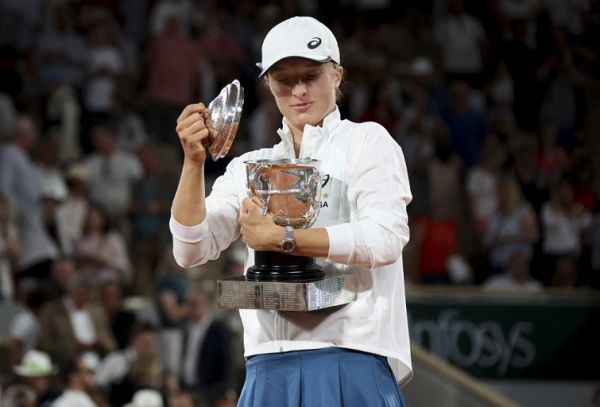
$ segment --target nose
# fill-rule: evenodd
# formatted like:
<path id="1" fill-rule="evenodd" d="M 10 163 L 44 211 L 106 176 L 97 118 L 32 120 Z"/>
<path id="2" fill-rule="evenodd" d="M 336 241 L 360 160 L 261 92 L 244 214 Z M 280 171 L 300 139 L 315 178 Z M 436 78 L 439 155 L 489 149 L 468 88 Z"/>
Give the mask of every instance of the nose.
<path id="1" fill-rule="evenodd" d="M 293 96 L 298 97 L 304 96 L 307 92 L 307 86 L 302 80 L 298 80 L 294 86 L 293 85 L 292 94 Z"/>

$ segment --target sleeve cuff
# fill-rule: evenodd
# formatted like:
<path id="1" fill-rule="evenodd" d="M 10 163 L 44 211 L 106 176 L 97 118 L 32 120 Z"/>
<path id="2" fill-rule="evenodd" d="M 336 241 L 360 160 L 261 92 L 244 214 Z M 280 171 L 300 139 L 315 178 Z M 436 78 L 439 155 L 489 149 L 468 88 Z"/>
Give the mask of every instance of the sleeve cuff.
<path id="1" fill-rule="evenodd" d="M 328 234 L 329 240 L 329 250 L 327 260 L 336 263 L 349 264 L 354 244 L 353 231 L 349 224 L 346 223 L 327 227 L 325 228 Z"/>
<path id="2" fill-rule="evenodd" d="M 186 226 L 180 223 L 172 216 L 171 217 L 169 223 L 170 230 L 174 238 L 182 242 L 187 243 L 196 243 L 202 240 L 208 230 L 207 222 L 203 222 L 197 225 L 191 226 Z"/>

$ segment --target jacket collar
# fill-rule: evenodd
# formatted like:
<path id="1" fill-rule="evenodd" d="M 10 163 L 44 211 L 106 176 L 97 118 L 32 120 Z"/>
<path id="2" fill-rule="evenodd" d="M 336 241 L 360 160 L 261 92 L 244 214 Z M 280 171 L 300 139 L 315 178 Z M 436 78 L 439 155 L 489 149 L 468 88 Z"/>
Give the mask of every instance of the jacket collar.
<path id="1" fill-rule="evenodd" d="M 310 157 L 314 157 L 316 144 L 322 142 L 324 138 L 331 134 L 334 128 L 338 126 L 341 121 L 341 116 L 339 110 L 336 104 L 336 108 L 324 118 L 322 126 L 305 125 L 304 129 L 301 149 L 300 154 L 300 158 Z M 277 132 L 281 138 L 285 154 L 294 157 L 294 148 L 293 137 L 286 118 L 284 117 L 282 121 L 282 126 Z"/>

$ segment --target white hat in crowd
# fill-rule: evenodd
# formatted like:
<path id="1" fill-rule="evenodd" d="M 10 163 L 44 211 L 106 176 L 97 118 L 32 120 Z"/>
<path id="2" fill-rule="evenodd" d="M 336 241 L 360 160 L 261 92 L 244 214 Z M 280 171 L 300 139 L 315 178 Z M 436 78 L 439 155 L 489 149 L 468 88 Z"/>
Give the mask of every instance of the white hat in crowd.
<path id="1" fill-rule="evenodd" d="M 258 64 L 261 69 L 260 78 L 264 75 L 269 68 L 283 59 L 291 57 L 299 57 L 308 59 L 319 62 L 326 62 L 333 61 L 340 64 L 340 54 L 337 41 L 334 35 L 329 28 L 314 18 L 301 16 L 303 17 L 293 17 L 282 22 L 273 27 L 267 34 L 262 45 L 262 61 Z"/>
<path id="2" fill-rule="evenodd" d="M 51 360 L 48 354 L 44 352 L 36 350 L 30 350 L 25 353 L 20 365 L 14 367 L 13 369 L 16 374 L 23 377 L 42 377 L 51 375 L 55 373 L 56 369 L 52 364 Z"/>
<path id="3" fill-rule="evenodd" d="M 123 407 L 163 407 L 163 402 L 161 394 L 157 390 L 147 389 L 143 389 L 137 391 L 134 395 L 132 401 Z"/>

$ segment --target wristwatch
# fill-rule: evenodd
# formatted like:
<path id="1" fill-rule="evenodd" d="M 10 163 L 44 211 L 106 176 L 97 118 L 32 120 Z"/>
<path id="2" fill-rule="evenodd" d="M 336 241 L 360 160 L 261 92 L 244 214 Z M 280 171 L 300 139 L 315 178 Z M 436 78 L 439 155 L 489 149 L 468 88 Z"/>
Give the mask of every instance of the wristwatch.
<path id="1" fill-rule="evenodd" d="M 293 227 L 289 226 L 286 226 L 285 229 L 286 229 L 285 233 L 284 238 L 280 244 L 280 246 L 282 253 L 290 253 L 294 251 L 295 247 L 294 231 Z"/>

